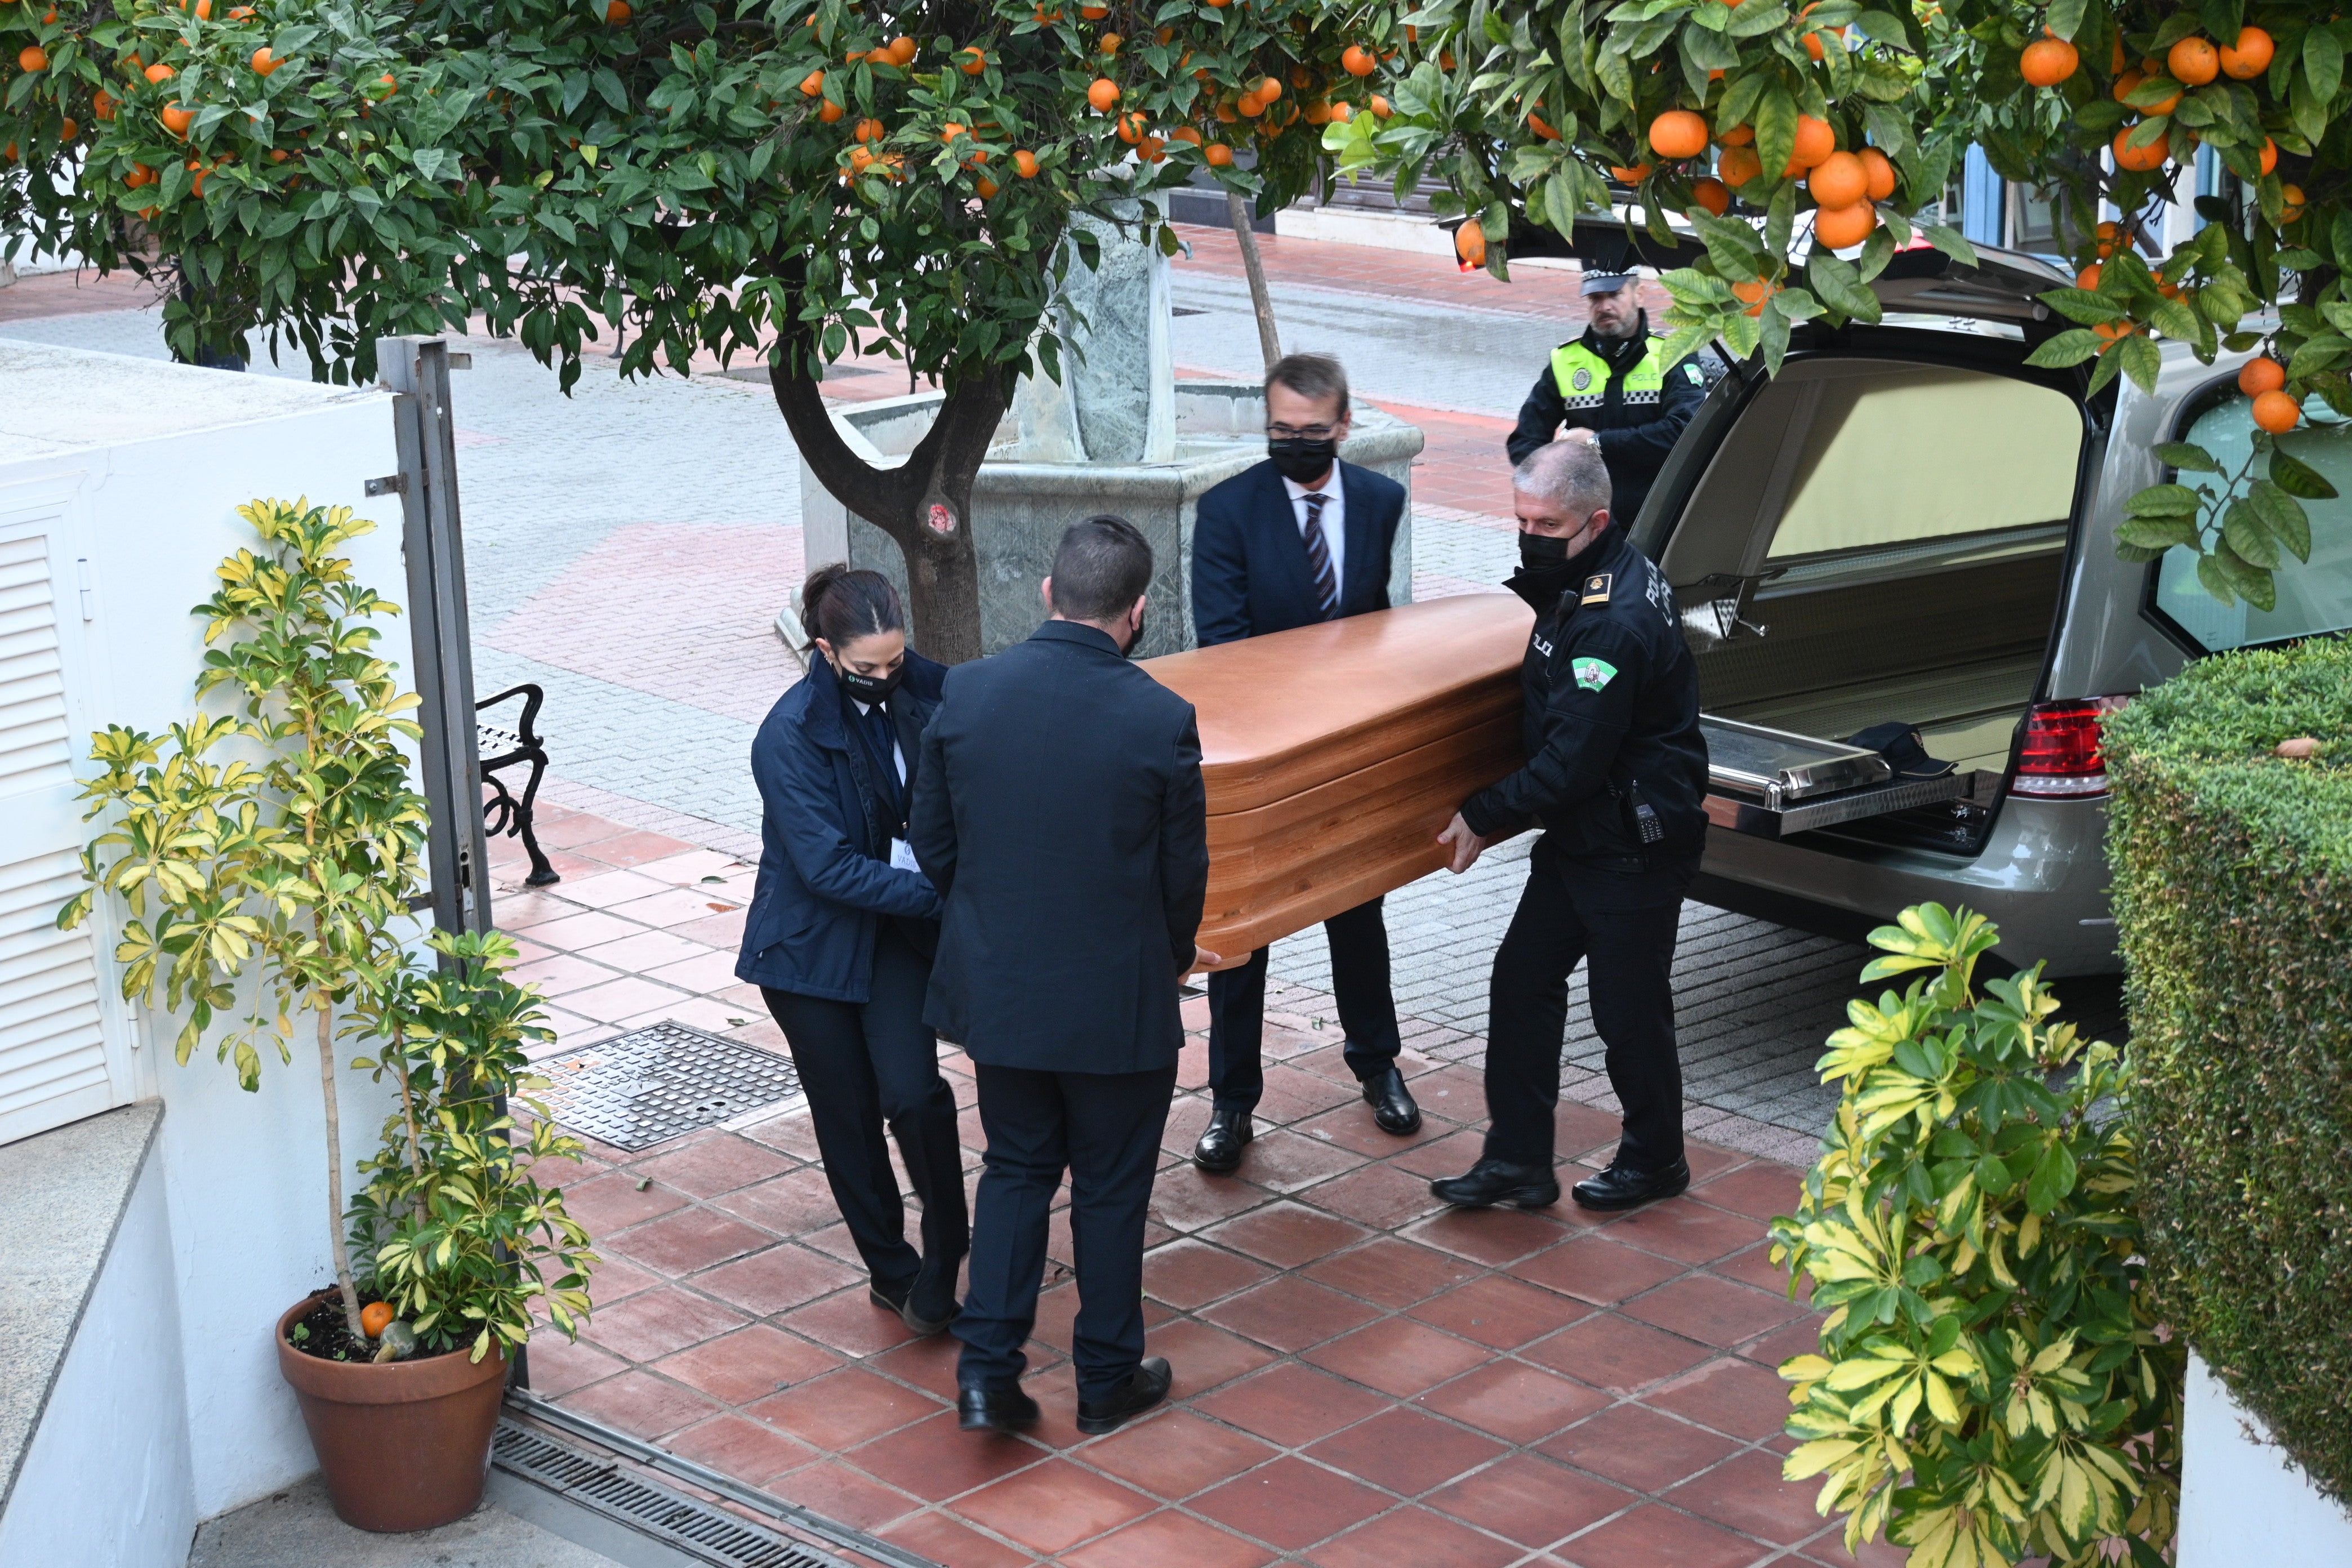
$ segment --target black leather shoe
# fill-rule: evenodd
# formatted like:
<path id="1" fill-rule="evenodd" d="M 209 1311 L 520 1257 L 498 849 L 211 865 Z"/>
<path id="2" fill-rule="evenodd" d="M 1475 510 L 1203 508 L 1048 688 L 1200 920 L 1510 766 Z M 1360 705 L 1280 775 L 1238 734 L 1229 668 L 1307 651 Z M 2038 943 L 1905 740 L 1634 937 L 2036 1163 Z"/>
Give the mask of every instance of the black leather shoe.
<path id="1" fill-rule="evenodd" d="M 1254 1132 L 1250 1112 L 1220 1109 L 1213 1110 L 1211 1121 L 1197 1142 L 1192 1158 L 1199 1169 L 1213 1173 L 1230 1173 L 1240 1165 L 1244 1148 L 1253 1140 Z"/>
<path id="2" fill-rule="evenodd" d="M 1362 1097 L 1373 1109 L 1376 1124 L 1384 1131 L 1400 1136 L 1408 1135 L 1417 1131 L 1422 1123 L 1422 1113 L 1410 1093 L 1399 1069 L 1391 1067 L 1362 1083 Z"/>
<path id="3" fill-rule="evenodd" d="M 1128 1420 L 1163 1401 L 1172 1385 L 1172 1371 L 1165 1358 L 1152 1357 L 1141 1361 L 1126 1385 L 1109 1398 L 1099 1402 L 1080 1401 L 1076 1422 L 1080 1432 L 1097 1436 L 1112 1431 Z"/>
<path id="4" fill-rule="evenodd" d="M 1690 1184 L 1690 1173 L 1686 1161 L 1679 1158 L 1669 1166 L 1654 1173 L 1642 1173 L 1615 1163 L 1600 1173 L 1575 1184 L 1571 1193 L 1579 1206 L 1597 1210 L 1623 1210 L 1683 1193 Z"/>
<path id="5" fill-rule="evenodd" d="M 869 1279 L 869 1303 L 881 1310 L 895 1314 L 903 1314 L 912 1292 L 913 1281 L 895 1287 L 887 1287 L 879 1282 Z"/>
<path id="6" fill-rule="evenodd" d="M 1513 1163 L 1483 1158 L 1461 1177 L 1432 1181 L 1432 1194 L 1451 1205 L 1465 1208 L 1485 1208 L 1506 1203 L 1520 1208 L 1546 1207 L 1558 1203 L 1560 1189 L 1550 1167 Z"/>
<path id="7" fill-rule="evenodd" d="M 919 1337 L 930 1337 L 942 1331 L 954 1321 L 959 1310 L 955 1291 L 961 1257 L 941 1260 L 936 1268 L 929 1258 L 897 1312 L 908 1330 Z"/>
<path id="8" fill-rule="evenodd" d="M 1035 1425 L 1042 1414 L 1037 1402 L 1015 1384 L 994 1388 L 974 1385 L 961 1386 L 959 1390 L 959 1423 L 961 1430 L 1013 1433 Z"/>

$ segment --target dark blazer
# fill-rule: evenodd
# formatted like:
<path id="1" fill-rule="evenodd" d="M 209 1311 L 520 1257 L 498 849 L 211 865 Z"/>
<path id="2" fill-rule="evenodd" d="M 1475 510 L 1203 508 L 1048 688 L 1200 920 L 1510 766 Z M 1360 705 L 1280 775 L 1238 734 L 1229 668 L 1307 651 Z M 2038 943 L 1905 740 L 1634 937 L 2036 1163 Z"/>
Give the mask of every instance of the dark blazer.
<path id="1" fill-rule="evenodd" d="M 1197 502 L 1192 551 L 1192 596 L 1197 642 L 1206 647 L 1317 623 L 1323 619 L 1295 508 L 1274 465 L 1266 460 L 1213 488 Z M 1393 546 L 1405 500 L 1405 489 L 1378 473 L 1340 461 L 1345 542 L 1339 613 L 1341 617 L 1391 607 L 1388 590 Z"/>
<path id="2" fill-rule="evenodd" d="M 1050 620 L 1024 642 L 949 672 L 943 703 L 926 731 L 911 810 L 910 844 L 945 903 L 925 1021 L 983 1065 L 1062 1072 L 1129 1073 L 1173 1067 L 1183 1037 L 1178 992 L 1202 917 L 1209 867 L 1200 747 L 1192 707 L 1124 658 L 1110 637 L 1087 625 Z"/>
<path id="3" fill-rule="evenodd" d="M 877 795 L 871 752 L 845 723 L 842 691 L 824 657 L 813 652 L 809 675 L 776 701 L 754 739 L 751 767 L 762 801 L 762 853 L 735 973 L 743 981 L 809 996 L 854 1003 L 867 1002 L 878 921 L 888 916 L 920 923 L 918 948 L 929 946 L 929 925 L 940 912 L 940 898 L 924 876 L 888 865 L 888 836 Z M 922 732 L 939 706 L 946 668 L 908 650 L 902 681 L 889 705 L 913 786 L 919 775 Z"/>

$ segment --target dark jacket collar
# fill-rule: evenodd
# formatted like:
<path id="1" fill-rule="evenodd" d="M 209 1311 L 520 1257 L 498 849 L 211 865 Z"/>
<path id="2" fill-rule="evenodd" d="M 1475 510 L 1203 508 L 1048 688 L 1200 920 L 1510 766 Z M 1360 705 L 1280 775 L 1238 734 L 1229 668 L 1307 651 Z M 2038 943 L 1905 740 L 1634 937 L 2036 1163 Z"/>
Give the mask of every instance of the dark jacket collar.
<path id="1" fill-rule="evenodd" d="M 1506 585 L 1531 606 L 1539 617 L 1549 615 L 1567 591 L 1577 586 L 1609 562 L 1629 537 L 1625 525 L 1613 519 L 1598 539 L 1559 567 L 1537 575 L 1521 566 L 1507 582 Z"/>
<path id="2" fill-rule="evenodd" d="M 1646 352 L 1651 335 L 1645 310 L 1637 312 L 1634 332 L 1623 340 L 1604 338 L 1589 325 L 1581 338 L 1581 344 L 1607 363 L 1614 373 L 1622 374 L 1637 363 Z"/>
<path id="3" fill-rule="evenodd" d="M 1123 658 L 1124 655 L 1117 643 L 1109 635 L 1092 626 L 1072 621 L 1049 619 L 1034 632 L 1030 640 L 1065 641 L 1099 649 Z"/>

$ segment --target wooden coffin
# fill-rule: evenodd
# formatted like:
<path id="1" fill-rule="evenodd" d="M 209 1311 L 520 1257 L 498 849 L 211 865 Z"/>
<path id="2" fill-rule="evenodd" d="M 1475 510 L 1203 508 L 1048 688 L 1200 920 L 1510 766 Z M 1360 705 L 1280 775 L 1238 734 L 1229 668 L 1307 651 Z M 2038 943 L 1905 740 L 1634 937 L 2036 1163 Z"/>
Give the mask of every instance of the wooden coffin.
<path id="1" fill-rule="evenodd" d="M 1144 661 L 1140 667 L 1196 706 L 1202 747 L 1212 873 L 1200 942 L 1234 966 L 1256 949 L 1413 880 L 1445 864 L 1436 837 L 1464 799 L 1521 765 L 1519 670 L 1533 615 L 1516 595 L 1482 594 L 1454 596 Z"/>

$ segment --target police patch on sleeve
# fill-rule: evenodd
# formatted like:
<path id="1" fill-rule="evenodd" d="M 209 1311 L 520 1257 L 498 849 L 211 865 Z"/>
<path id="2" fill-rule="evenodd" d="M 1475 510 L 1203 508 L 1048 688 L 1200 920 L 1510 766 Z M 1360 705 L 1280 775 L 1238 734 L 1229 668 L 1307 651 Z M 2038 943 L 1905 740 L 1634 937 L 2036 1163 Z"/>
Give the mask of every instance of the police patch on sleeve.
<path id="1" fill-rule="evenodd" d="M 1615 667 L 1604 660 L 1594 658 L 1579 658 L 1571 663 L 1571 671 L 1579 688 L 1594 692 L 1601 691 L 1620 672 Z"/>
<path id="2" fill-rule="evenodd" d="M 1699 384 L 1703 380 L 1703 375 L 1699 368 L 1694 363 L 1686 363 L 1684 367 L 1687 380 L 1694 384 Z"/>

